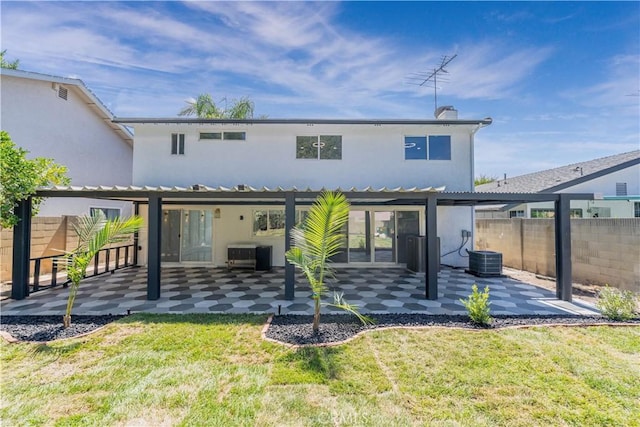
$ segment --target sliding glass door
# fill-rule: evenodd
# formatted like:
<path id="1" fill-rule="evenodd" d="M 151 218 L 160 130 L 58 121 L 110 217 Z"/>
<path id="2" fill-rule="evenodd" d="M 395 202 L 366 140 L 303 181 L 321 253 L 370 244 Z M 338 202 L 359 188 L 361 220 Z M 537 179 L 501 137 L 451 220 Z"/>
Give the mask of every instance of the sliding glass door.
<path id="1" fill-rule="evenodd" d="M 175 210 L 163 210 L 163 216 L 161 246 L 161 262 L 212 262 L 213 215 L 211 210 Z"/>
<path id="2" fill-rule="evenodd" d="M 374 219 L 373 223 L 374 225 L 373 234 L 373 262 L 378 263 L 396 263 L 396 244 L 395 231 L 396 227 L 395 220 L 395 213 L 392 211 L 377 211 L 372 213 Z"/>
<path id="3" fill-rule="evenodd" d="M 419 235 L 419 211 L 400 211 L 350 210 L 347 233 L 348 246 L 346 250 L 348 255 L 346 262 L 353 263 L 371 263 L 378 264 L 401 263 L 406 262 L 406 242 L 408 235 Z"/>

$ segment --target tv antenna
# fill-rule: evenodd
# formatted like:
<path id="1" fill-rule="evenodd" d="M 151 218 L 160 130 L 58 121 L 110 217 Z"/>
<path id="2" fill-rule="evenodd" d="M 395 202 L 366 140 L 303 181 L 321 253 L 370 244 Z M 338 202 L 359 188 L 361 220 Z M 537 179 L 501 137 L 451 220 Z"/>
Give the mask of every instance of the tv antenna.
<path id="1" fill-rule="evenodd" d="M 411 81 L 408 83 L 422 87 L 425 86 L 434 88 L 434 111 L 438 109 L 437 100 L 438 80 L 441 82 L 448 82 L 447 78 L 442 76 L 444 74 L 449 74 L 445 67 L 457 57 L 457 53 L 452 56 L 444 55 L 441 59 L 440 65 L 432 70 L 423 72 L 413 73 L 407 77 Z"/>

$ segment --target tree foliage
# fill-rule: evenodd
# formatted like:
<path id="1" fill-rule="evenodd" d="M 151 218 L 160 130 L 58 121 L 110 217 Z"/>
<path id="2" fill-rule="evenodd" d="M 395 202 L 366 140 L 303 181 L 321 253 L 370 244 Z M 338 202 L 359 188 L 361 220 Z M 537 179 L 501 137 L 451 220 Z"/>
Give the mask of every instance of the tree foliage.
<path id="1" fill-rule="evenodd" d="M 199 94 L 196 99 L 191 99 L 187 100 L 187 106 L 182 109 L 178 114 L 180 116 L 194 116 L 205 119 L 251 119 L 254 115 L 254 103 L 247 97 L 243 97 L 238 100 L 232 100 L 229 107 L 227 104 L 227 99 L 223 98 L 220 103 L 224 103 L 224 107 L 219 106 L 208 93 Z"/>
<path id="2" fill-rule="evenodd" d="M 6 49 L 1 51 L 0 52 L 0 68 L 11 69 L 18 69 L 19 64 L 19 60 L 17 59 L 13 61 L 9 62 L 5 60 Z"/>
<path id="3" fill-rule="evenodd" d="M 0 224 L 3 228 L 12 228 L 18 221 L 18 217 L 13 213 L 18 201 L 24 200 L 33 195 L 38 187 L 53 185 L 67 185 L 70 181 L 66 175 L 67 167 L 56 164 L 52 159 L 42 158 L 26 159 L 27 151 L 15 145 L 6 131 L 0 131 L 0 211 L 1 215 Z M 42 202 L 42 198 L 34 198 L 32 203 L 33 215 L 37 214 L 39 206 Z"/>
<path id="4" fill-rule="evenodd" d="M 102 211 L 98 210 L 95 215 L 80 217 L 77 225 L 74 223 L 74 230 L 78 237 L 78 244 L 75 250 L 67 254 L 66 261 L 66 269 L 71 284 L 65 314 L 63 318 L 63 324 L 65 328 L 71 325 L 71 312 L 81 281 L 85 277 L 87 268 L 99 251 L 113 244 L 128 240 L 132 234 L 141 228 L 143 221 L 141 217 L 135 216 L 125 219 L 118 218 L 107 221 Z"/>
<path id="5" fill-rule="evenodd" d="M 474 185 L 476 186 L 489 183 L 496 181 L 497 178 L 489 176 L 483 174 L 478 177 L 476 177 L 474 181 Z"/>

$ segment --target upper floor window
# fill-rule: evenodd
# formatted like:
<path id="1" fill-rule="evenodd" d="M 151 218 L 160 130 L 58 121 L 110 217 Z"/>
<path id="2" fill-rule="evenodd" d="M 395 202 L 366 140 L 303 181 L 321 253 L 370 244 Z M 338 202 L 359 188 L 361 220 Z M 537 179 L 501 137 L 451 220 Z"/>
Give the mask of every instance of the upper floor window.
<path id="1" fill-rule="evenodd" d="M 406 136 L 404 141 L 405 153 L 405 160 L 451 160 L 451 137 L 448 135 L 433 135 L 429 136 Z"/>
<path id="2" fill-rule="evenodd" d="M 239 132 L 233 131 L 235 132 L 201 132 L 199 138 L 201 140 L 246 140 L 246 132 Z"/>
<path id="3" fill-rule="evenodd" d="M 634 202 L 634 217 L 639 218 L 640 218 L 640 202 Z"/>
<path id="4" fill-rule="evenodd" d="M 321 135 L 317 136 L 296 136 L 296 159 L 331 159 L 340 160 L 342 157 L 342 135 Z"/>
<path id="5" fill-rule="evenodd" d="M 171 136 L 171 155 L 184 155 L 185 149 L 185 134 L 179 133 L 173 133 Z"/>
<path id="6" fill-rule="evenodd" d="M 627 183 L 625 182 L 620 182 L 616 183 L 616 196 L 627 196 Z"/>

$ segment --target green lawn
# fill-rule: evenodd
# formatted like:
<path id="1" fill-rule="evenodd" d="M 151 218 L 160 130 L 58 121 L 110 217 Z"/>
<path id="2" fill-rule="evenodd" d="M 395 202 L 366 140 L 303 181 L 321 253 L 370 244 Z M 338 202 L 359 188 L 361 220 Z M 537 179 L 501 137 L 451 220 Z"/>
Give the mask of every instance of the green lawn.
<path id="1" fill-rule="evenodd" d="M 266 316 L 203 316 L 139 315 L 128 317 L 89 337 L 47 345 L 2 343 L 1 416 L 3 426 L 28 425 L 92 426 L 127 425 L 282 426 L 293 425 L 396 426 L 419 425 L 454 426 L 640 425 L 640 327 L 545 328 L 471 331 L 438 329 L 375 331 L 339 347 L 293 350 L 260 340 L 260 332 Z"/>

